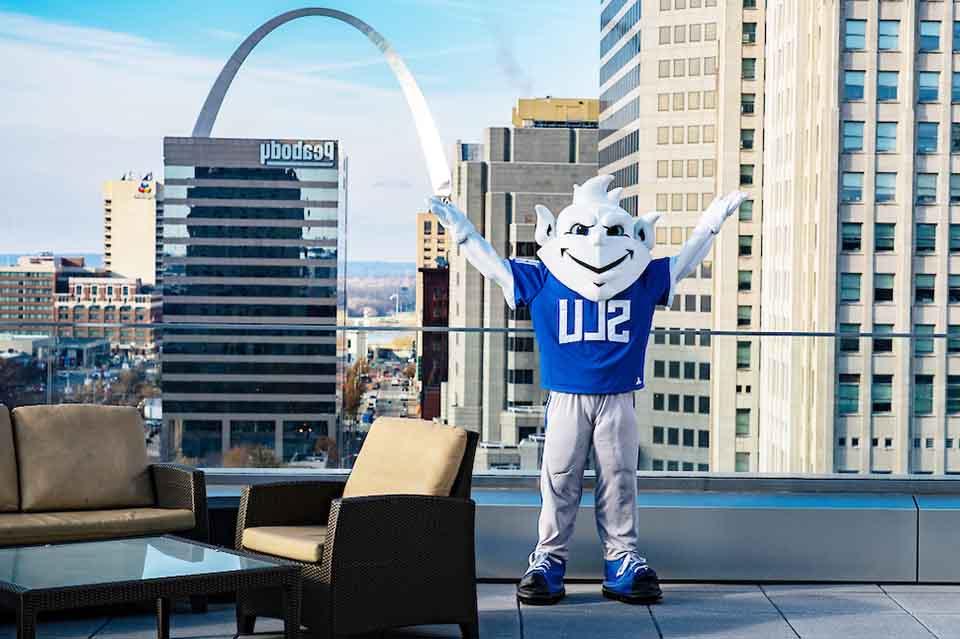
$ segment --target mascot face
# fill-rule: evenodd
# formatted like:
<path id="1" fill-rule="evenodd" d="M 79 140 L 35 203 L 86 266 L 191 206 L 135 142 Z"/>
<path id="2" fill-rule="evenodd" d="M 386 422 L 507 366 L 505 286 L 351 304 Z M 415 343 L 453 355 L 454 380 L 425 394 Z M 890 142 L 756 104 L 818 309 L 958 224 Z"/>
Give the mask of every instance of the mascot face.
<path id="1" fill-rule="evenodd" d="M 537 254 L 547 268 L 562 283 L 592 302 L 609 299 L 635 282 L 649 264 L 654 243 L 654 225 L 660 214 L 652 213 L 636 219 L 619 206 L 620 188 L 607 192 L 607 188 L 614 178 L 608 175 L 601 175 L 590 179 L 581 186 L 575 184 L 573 202 L 556 217 L 544 206 L 537 205 L 536 240 L 541 247 Z"/>

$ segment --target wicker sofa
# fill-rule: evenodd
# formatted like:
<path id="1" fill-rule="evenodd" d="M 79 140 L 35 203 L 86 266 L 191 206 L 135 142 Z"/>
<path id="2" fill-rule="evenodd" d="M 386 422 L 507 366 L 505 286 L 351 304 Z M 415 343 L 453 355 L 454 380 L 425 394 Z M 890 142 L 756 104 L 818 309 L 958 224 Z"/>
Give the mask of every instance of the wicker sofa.
<path id="1" fill-rule="evenodd" d="M 208 527 L 205 484 L 202 472 L 175 465 L 148 463 L 142 420 L 135 408 L 91 405 L 24 406 L 10 411 L 0 404 L 0 547 L 7 547 L 166 534 L 174 534 L 199 541 L 208 541 Z"/>
<path id="2" fill-rule="evenodd" d="M 373 424 L 346 485 L 311 481 L 256 485 L 243 489 L 237 527 L 236 548 L 249 553 L 292 561 L 300 566 L 303 580 L 302 624 L 318 637 L 364 634 L 397 627 L 427 624 L 459 624 L 463 637 L 479 637 L 474 546 L 475 504 L 470 498 L 473 462 L 478 439 L 477 433 L 412 419 L 380 418 Z M 257 616 L 280 617 L 282 603 L 276 592 L 242 591 L 238 595 L 237 615 L 239 633 L 253 633 Z"/>

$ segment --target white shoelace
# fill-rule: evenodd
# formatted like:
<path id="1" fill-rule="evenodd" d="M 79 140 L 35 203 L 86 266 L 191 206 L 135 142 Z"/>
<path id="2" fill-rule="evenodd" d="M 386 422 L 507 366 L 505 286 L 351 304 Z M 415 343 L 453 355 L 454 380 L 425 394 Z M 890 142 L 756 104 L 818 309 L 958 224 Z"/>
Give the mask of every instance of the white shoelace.
<path id="1" fill-rule="evenodd" d="M 635 568 L 639 570 L 647 565 L 647 560 L 643 557 L 635 553 L 630 553 L 625 555 L 617 572 L 616 577 L 620 577 L 628 570 Z"/>
<path id="2" fill-rule="evenodd" d="M 551 567 L 551 561 L 548 553 L 531 553 L 528 559 L 529 567 L 527 572 L 529 573 L 535 571 L 545 572 Z"/>

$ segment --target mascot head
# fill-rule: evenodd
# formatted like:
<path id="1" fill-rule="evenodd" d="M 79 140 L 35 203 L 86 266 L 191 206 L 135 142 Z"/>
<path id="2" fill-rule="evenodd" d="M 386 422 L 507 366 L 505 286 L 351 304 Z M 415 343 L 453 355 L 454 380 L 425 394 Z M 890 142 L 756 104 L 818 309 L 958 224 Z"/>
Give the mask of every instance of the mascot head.
<path id="1" fill-rule="evenodd" d="M 537 255 L 548 269 L 560 282 L 590 301 L 606 300 L 627 288 L 637 280 L 651 260 L 651 251 L 654 245 L 654 225 L 660 213 L 650 213 L 636 219 L 618 205 L 622 188 L 606 191 L 614 177 L 607 175 L 600 175 L 574 187 L 573 202 L 556 217 L 543 205 L 536 206 L 537 220 L 535 237 L 540 247 Z"/>

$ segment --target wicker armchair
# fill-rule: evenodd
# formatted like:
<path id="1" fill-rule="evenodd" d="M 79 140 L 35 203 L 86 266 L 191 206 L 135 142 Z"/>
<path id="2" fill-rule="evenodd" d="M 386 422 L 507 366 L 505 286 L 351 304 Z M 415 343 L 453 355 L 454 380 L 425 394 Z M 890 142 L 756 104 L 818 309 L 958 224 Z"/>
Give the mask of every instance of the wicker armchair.
<path id="1" fill-rule="evenodd" d="M 474 544 L 475 503 L 470 499 L 473 464 L 478 434 L 413 419 L 380 419 L 373 425 L 347 484 L 308 481 L 249 486 L 242 491 L 236 538 L 237 550 L 299 564 L 303 579 L 302 624 L 320 637 L 359 634 L 421 624 L 459 624 L 463 637 L 479 637 Z M 238 592 L 237 619 L 239 633 L 253 633 L 257 616 L 280 617 L 282 608 L 278 594 L 267 591 Z M 437 468 L 447 466 L 445 479 Z"/>

